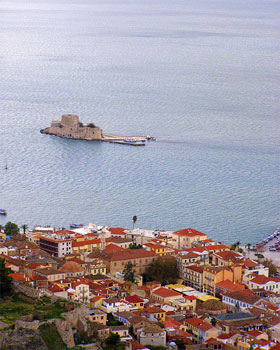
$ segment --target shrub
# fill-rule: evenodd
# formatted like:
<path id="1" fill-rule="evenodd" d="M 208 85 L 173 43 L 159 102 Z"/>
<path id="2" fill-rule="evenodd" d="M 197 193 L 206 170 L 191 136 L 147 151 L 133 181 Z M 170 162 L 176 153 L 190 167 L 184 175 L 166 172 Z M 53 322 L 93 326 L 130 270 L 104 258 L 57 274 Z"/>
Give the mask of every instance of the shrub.
<path id="1" fill-rule="evenodd" d="M 87 126 L 91 128 L 95 128 L 96 127 L 94 123 L 89 123 Z"/>

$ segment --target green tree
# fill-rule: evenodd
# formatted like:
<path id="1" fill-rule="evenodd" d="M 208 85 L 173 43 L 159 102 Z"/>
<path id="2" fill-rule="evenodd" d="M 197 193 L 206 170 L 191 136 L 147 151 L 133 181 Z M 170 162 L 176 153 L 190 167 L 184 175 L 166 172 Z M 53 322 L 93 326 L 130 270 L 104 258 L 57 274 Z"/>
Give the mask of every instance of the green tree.
<path id="1" fill-rule="evenodd" d="M 269 269 L 269 275 L 275 275 L 277 272 L 277 268 L 275 264 L 273 263 L 271 259 L 264 259 L 261 263 L 266 267 L 270 268 Z"/>
<path id="2" fill-rule="evenodd" d="M 24 230 L 23 231 L 25 235 L 27 228 L 28 230 L 28 225 L 27 224 L 24 224 L 20 227 Z"/>
<path id="3" fill-rule="evenodd" d="M 135 225 L 135 224 L 137 220 L 137 216 L 135 214 L 132 219 L 133 223 L 133 230 Z"/>
<path id="4" fill-rule="evenodd" d="M 87 127 L 94 128 L 96 127 L 94 123 L 91 123 L 87 124 Z"/>
<path id="5" fill-rule="evenodd" d="M 129 244 L 129 249 L 141 249 L 144 247 L 140 244 L 133 243 Z"/>
<path id="6" fill-rule="evenodd" d="M 124 274 L 124 279 L 125 281 L 129 281 L 133 283 L 136 283 L 135 272 L 134 267 L 136 266 L 129 261 L 126 265 L 124 271 L 123 270 Z"/>
<path id="7" fill-rule="evenodd" d="M 108 349 L 120 350 L 124 348 L 124 346 L 122 346 L 120 342 L 120 338 L 119 334 L 115 333 L 113 333 L 105 339 L 105 343 Z"/>
<path id="8" fill-rule="evenodd" d="M 170 260 L 169 258 L 168 260 L 163 257 L 159 257 L 159 258 L 150 264 L 147 272 L 144 277 L 148 280 L 156 280 L 160 282 L 165 284 L 172 283 L 176 283 L 178 276 L 178 272 L 176 260 L 174 259 Z"/>
<path id="9" fill-rule="evenodd" d="M 178 350 L 184 350 L 185 348 L 185 344 L 183 340 L 181 339 L 177 339 L 175 342 L 178 348 Z"/>
<path id="10" fill-rule="evenodd" d="M 8 275 L 12 272 L 10 268 L 6 268 L 5 265 L 5 260 L 1 258 L 0 259 L 0 298 L 2 298 L 10 294 L 12 287 L 12 278 Z"/>
<path id="11" fill-rule="evenodd" d="M 9 221 L 9 223 L 8 221 L 4 228 L 4 231 L 6 234 L 11 236 L 16 234 L 19 233 L 19 228 L 16 224 Z"/>
<path id="12" fill-rule="evenodd" d="M 108 315 L 107 313 L 107 326 L 112 326 L 123 325 L 123 323 L 117 319 L 111 314 L 113 313 L 109 313 Z"/>

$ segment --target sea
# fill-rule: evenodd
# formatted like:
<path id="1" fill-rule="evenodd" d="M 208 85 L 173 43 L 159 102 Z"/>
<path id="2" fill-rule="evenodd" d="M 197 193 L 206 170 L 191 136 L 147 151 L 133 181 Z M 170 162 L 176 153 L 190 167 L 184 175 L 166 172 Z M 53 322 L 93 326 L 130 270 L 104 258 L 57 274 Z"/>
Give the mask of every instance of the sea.
<path id="1" fill-rule="evenodd" d="M 191 227 L 205 233 L 212 239 L 226 243 L 238 241 L 244 244 L 257 242 L 280 226 L 279 203 L 280 125 L 279 121 L 280 91 L 280 39 L 280 0 L 13 0 L 0 0 L 0 208 L 6 208 L 9 215 L 0 217 L 0 225 L 12 220 L 19 225 L 27 224 L 30 230 L 37 224 L 68 228 L 70 223 L 92 223 L 117 227 L 132 228 L 132 216 L 137 215 L 136 227 L 150 229 L 177 230 Z M 59 120 L 64 113 L 77 113 L 83 123 L 93 122 L 106 132 L 121 135 L 151 135 L 158 139 L 142 147 L 65 139 L 40 134 L 40 129 L 48 127 L 52 120 Z"/>

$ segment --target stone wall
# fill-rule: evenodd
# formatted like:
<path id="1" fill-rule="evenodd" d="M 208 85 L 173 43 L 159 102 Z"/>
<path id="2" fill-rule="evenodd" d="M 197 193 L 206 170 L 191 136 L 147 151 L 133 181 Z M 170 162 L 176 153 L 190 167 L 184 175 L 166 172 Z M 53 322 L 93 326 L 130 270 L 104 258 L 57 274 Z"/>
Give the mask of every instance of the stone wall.
<path id="1" fill-rule="evenodd" d="M 86 140 L 101 140 L 103 137 L 103 133 L 102 129 L 97 126 L 93 127 L 85 126 L 81 126 L 79 120 L 79 116 L 72 114 L 62 115 L 62 121 L 54 121 L 51 123 L 51 127 L 45 129 L 40 131 L 43 133 L 49 134 L 65 138 L 79 139 Z"/>
<path id="2" fill-rule="evenodd" d="M 41 321 L 37 320 L 31 322 L 27 322 L 20 320 L 16 320 L 15 325 L 15 330 L 21 329 L 22 328 L 34 330 L 37 330 L 40 324 L 40 322 Z"/>
<path id="3" fill-rule="evenodd" d="M 17 292 L 21 292 L 28 296 L 32 298 L 39 298 L 41 295 L 40 291 L 33 288 L 22 283 L 18 282 L 13 282 L 13 289 Z"/>
<path id="4" fill-rule="evenodd" d="M 48 350 L 48 349 L 38 331 L 36 331 L 29 329 L 19 329 L 15 330 L 5 333 L 4 340 L 1 333 L 0 340 L 0 348 L 7 350 Z"/>

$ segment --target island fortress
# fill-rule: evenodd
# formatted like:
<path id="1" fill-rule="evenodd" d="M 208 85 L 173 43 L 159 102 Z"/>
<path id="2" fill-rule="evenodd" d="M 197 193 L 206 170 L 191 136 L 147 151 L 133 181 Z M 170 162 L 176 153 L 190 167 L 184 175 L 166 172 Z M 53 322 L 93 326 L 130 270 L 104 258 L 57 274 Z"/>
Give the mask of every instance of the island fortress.
<path id="1" fill-rule="evenodd" d="M 41 133 L 53 135 L 65 138 L 68 138 L 84 140 L 101 140 L 104 138 L 102 129 L 92 123 L 85 125 L 79 121 L 78 115 L 72 114 L 66 114 L 62 116 L 61 121 L 52 121 L 51 126 L 47 128 L 41 130 Z"/>
<path id="2" fill-rule="evenodd" d="M 61 121 L 52 121 L 51 126 L 40 130 L 41 134 L 46 134 L 53 135 L 64 138 L 68 138 L 80 140 L 86 140 L 90 141 L 94 140 L 128 145 L 137 146 L 145 146 L 146 140 L 156 140 L 155 137 L 147 136 L 127 136 L 107 135 L 103 134 L 103 130 L 97 126 L 93 123 L 89 123 L 86 125 L 79 121 L 78 115 L 72 114 L 63 114 Z"/>

